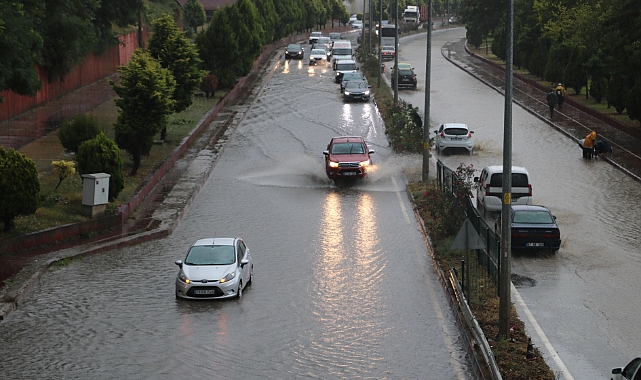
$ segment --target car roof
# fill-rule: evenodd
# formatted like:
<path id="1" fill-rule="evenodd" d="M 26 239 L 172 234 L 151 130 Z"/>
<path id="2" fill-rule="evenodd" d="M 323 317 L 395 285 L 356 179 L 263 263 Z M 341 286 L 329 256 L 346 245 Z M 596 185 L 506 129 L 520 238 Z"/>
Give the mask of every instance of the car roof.
<path id="1" fill-rule="evenodd" d="M 512 207 L 511 207 L 513 211 L 545 211 L 549 212 L 550 210 L 546 207 L 542 205 L 512 205 Z"/>
<path id="2" fill-rule="evenodd" d="M 338 136 L 332 138 L 332 142 L 337 143 L 357 142 L 361 142 L 365 143 L 363 137 L 357 136 Z"/>
<path id="3" fill-rule="evenodd" d="M 338 61 L 337 60 L 337 64 L 346 64 L 357 63 L 353 60 L 347 59 L 342 59 Z"/>
<path id="4" fill-rule="evenodd" d="M 501 165 L 489 165 L 491 166 L 486 166 L 483 170 L 494 173 L 495 172 L 502 172 L 503 170 L 503 166 Z M 514 166 L 513 164 L 512 168 L 512 172 L 515 173 L 516 172 L 521 173 L 527 173 L 529 174 L 525 168 L 521 166 Z"/>
<path id="5" fill-rule="evenodd" d="M 217 237 L 219 238 L 205 238 L 197 240 L 193 245 L 194 246 L 217 245 L 219 245 L 234 246 L 234 242 L 239 238 Z"/>
<path id="6" fill-rule="evenodd" d="M 467 125 L 462 123 L 444 123 L 443 126 L 444 129 L 449 128 L 462 128 L 469 129 Z"/>
<path id="7" fill-rule="evenodd" d="M 314 31 L 309 35 L 317 36 L 321 36 L 323 35 L 322 32 L 318 31 Z"/>
<path id="8" fill-rule="evenodd" d="M 326 54 L 326 51 L 324 49 L 318 48 L 314 48 L 316 49 L 312 49 L 311 54 Z"/>
<path id="9" fill-rule="evenodd" d="M 334 42 L 334 47 L 351 47 L 351 42 L 346 40 L 338 40 Z"/>

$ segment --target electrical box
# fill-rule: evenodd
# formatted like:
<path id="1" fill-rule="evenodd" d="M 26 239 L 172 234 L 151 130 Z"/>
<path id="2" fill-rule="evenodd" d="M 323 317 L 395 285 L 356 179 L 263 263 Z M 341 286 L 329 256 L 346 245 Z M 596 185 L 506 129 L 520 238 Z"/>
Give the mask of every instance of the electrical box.
<path id="1" fill-rule="evenodd" d="M 103 213 L 106 209 L 106 205 L 108 204 L 109 192 L 109 181 L 110 175 L 105 173 L 96 173 L 92 174 L 86 174 L 82 175 L 83 181 L 83 190 L 82 203 L 84 214 L 92 218 Z"/>

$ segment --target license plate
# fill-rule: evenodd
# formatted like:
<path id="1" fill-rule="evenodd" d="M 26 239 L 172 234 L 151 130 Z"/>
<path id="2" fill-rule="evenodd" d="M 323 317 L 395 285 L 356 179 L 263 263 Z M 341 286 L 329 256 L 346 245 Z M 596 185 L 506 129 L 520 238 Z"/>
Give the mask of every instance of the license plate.
<path id="1" fill-rule="evenodd" d="M 463 139 L 461 138 L 456 137 L 451 139 L 454 141 L 460 141 Z"/>
<path id="2" fill-rule="evenodd" d="M 354 172 L 346 172 L 342 175 L 347 176 L 353 176 L 357 174 Z"/>
<path id="3" fill-rule="evenodd" d="M 194 290 L 194 294 L 200 294 L 198 295 L 207 294 L 215 294 L 216 291 L 213 289 L 205 289 L 203 290 Z"/>
<path id="4" fill-rule="evenodd" d="M 540 242 L 536 242 L 538 243 L 526 243 L 526 246 L 529 247 L 543 247 L 544 245 L 544 243 Z"/>

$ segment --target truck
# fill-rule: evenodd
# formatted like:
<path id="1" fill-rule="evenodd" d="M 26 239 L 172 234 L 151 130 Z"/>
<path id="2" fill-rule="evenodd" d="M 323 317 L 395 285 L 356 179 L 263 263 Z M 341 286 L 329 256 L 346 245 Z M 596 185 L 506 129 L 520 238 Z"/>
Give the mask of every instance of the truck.
<path id="1" fill-rule="evenodd" d="M 428 21 L 428 14 L 429 6 L 427 5 L 419 5 L 419 11 L 420 13 L 419 20 L 422 24 L 423 23 Z"/>
<path id="2" fill-rule="evenodd" d="M 386 24 L 381 26 L 381 46 L 395 46 L 395 42 L 397 33 L 401 34 L 395 24 Z"/>
<path id="3" fill-rule="evenodd" d="M 414 6 L 408 5 L 405 10 L 403 14 L 403 18 L 404 22 L 408 23 L 413 22 L 417 23 L 420 22 L 420 11 L 418 6 Z"/>

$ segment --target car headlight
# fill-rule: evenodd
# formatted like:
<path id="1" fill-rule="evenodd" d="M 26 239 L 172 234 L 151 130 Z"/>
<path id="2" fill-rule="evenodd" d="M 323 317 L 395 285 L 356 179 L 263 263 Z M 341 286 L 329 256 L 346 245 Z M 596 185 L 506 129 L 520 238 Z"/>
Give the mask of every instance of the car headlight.
<path id="1" fill-rule="evenodd" d="M 187 284 L 190 284 L 191 282 L 182 271 L 181 273 L 180 271 L 179 275 L 179 279 L 182 283 L 183 282 Z"/>
<path id="2" fill-rule="evenodd" d="M 333 168 L 337 168 L 339 167 L 339 163 L 338 162 L 330 161 L 329 164 L 330 167 Z"/>
<path id="3" fill-rule="evenodd" d="M 350 94 L 351 93 L 345 90 L 344 93 L 344 95 L 349 96 Z"/>
<path id="4" fill-rule="evenodd" d="M 366 160 L 368 161 L 362 161 L 359 163 L 361 167 L 369 166 L 371 164 L 370 160 Z"/>
<path id="5" fill-rule="evenodd" d="M 224 276 L 219 282 L 222 283 L 228 282 L 232 280 L 235 276 L 235 272 L 231 272 Z"/>
<path id="6" fill-rule="evenodd" d="M 370 92 L 369 90 L 367 91 L 366 92 L 365 90 L 364 95 L 369 96 Z"/>

